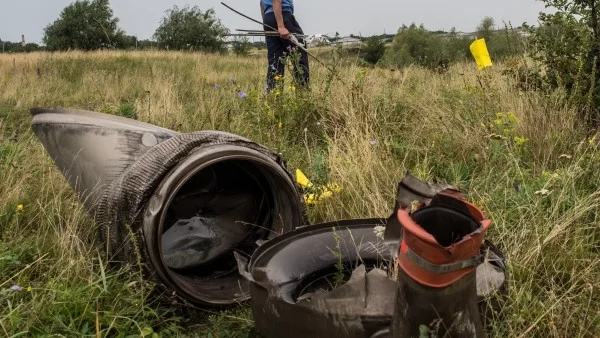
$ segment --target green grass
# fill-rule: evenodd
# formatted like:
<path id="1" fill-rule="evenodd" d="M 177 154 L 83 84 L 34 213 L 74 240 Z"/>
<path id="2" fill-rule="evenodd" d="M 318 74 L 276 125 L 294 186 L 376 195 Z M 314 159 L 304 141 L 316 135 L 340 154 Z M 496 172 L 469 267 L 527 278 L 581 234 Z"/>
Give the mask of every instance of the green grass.
<path id="1" fill-rule="evenodd" d="M 215 129 L 236 133 L 281 152 L 288 160 L 291 171 L 299 167 L 313 182 L 340 184 L 342 192 L 308 210 L 312 222 L 347 218 L 388 216 L 393 206 L 397 184 L 407 170 L 424 180 L 450 183 L 466 192 L 470 201 L 483 208 L 494 223 L 487 237 L 503 249 L 509 264 L 510 292 L 504 319 L 495 323 L 494 337 L 592 337 L 600 335 L 600 231 L 598 226 L 600 150 L 592 132 L 583 129 L 575 110 L 568 106 L 563 91 L 548 94 L 519 91 L 513 78 L 502 75 L 502 63 L 479 74 L 472 63 L 453 66 L 447 75 L 416 68 L 392 71 L 359 67 L 347 59 L 336 69 L 347 85 L 331 79 L 324 68 L 312 63 L 312 93 L 291 90 L 288 78 L 278 95 L 262 96 L 265 66 L 263 58 L 242 58 L 182 53 L 96 53 L 32 54 L 20 57 L 0 56 L 0 271 L 0 336 L 119 336 L 254 337 L 251 311 L 245 304 L 225 311 L 187 309 L 161 299 L 136 268 L 115 269 L 106 265 L 105 256 L 96 240 L 94 225 L 29 128 L 29 107 L 61 105 L 130 117 L 180 131 Z M 13 284 L 23 287 L 20 293 L 9 289 Z M 245 100 L 238 96 L 239 90 L 249 94 Z"/>

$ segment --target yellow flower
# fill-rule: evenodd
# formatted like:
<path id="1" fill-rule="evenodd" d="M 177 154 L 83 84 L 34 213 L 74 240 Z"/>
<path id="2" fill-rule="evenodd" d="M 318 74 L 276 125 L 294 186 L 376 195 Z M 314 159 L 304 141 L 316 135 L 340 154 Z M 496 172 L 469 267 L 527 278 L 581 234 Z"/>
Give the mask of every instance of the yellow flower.
<path id="1" fill-rule="evenodd" d="M 281 120 L 278 124 L 278 127 L 281 128 L 282 128 L 282 124 Z"/>
<path id="2" fill-rule="evenodd" d="M 524 137 L 520 137 L 516 136 L 514 138 L 515 145 L 518 147 L 523 146 L 528 140 L 528 139 Z"/>
<path id="3" fill-rule="evenodd" d="M 19 204 L 17 207 L 17 211 L 19 212 L 23 211 L 24 208 L 22 204 Z"/>
<path id="4" fill-rule="evenodd" d="M 279 81 L 281 78 L 281 76 L 280 75 L 276 75 L 274 78 L 275 81 Z"/>
<path id="5" fill-rule="evenodd" d="M 27 292 L 31 292 L 32 289 L 31 286 L 28 286 L 26 290 Z"/>
<path id="6" fill-rule="evenodd" d="M 596 136 L 592 136 L 594 137 L 588 139 L 589 146 L 590 145 L 594 145 L 594 144 L 596 140 Z"/>
<path id="7" fill-rule="evenodd" d="M 279 96 L 280 95 L 280 91 L 278 90 L 276 90 L 275 93 L 276 96 Z"/>
<path id="8" fill-rule="evenodd" d="M 293 93 L 296 89 L 296 87 L 294 86 L 290 86 L 290 89 Z"/>

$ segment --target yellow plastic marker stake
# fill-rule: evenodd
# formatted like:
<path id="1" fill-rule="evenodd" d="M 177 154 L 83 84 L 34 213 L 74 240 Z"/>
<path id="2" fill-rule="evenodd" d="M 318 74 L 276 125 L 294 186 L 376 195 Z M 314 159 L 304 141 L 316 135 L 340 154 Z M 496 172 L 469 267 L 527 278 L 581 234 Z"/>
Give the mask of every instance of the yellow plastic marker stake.
<path id="1" fill-rule="evenodd" d="M 297 183 L 301 185 L 302 187 L 307 188 L 312 186 L 312 184 L 302 171 L 299 169 L 297 169 L 296 172 L 296 179 Z"/>
<path id="2" fill-rule="evenodd" d="M 473 42 L 470 46 L 470 50 L 477 64 L 479 71 L 487 67 L 492 66 L 492 62 L 486 45 L 485 39 L 481 38 L 483 39 L 478 39 Z"/>

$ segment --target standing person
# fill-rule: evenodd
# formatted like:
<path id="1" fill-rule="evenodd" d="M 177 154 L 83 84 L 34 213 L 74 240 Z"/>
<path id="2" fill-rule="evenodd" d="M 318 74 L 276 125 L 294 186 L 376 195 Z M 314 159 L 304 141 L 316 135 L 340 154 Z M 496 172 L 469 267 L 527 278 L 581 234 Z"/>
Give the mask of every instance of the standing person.
<path id="1" fill-rule="evenodd" d="M 285 69 L 285 64 L 283 57 L 292 50 L 297 50 L 300 55 L 297 66 L 295 64 L 293 75 L 299 87 L 303 88 L 307 88 L 309 83 L 309 66 L 307 53 L 303 51 L 289 41 L 290 34 L 304 34 L 294 15 L 294 7 L 293 0 L 261 0 L 260 6 L 264 24 L 278 29 L 279 36 L 267 36 L 266 39 L 268 58 L 267 85 L 267 89 L 270 90 L 274 87 L 276 82 L 275 77 L 284 75 Z M 306 47 L 304 38 L 297 37 L 298 41 Z M 272 30 L 264 26 L 264 31 L 270 31 Z"/>

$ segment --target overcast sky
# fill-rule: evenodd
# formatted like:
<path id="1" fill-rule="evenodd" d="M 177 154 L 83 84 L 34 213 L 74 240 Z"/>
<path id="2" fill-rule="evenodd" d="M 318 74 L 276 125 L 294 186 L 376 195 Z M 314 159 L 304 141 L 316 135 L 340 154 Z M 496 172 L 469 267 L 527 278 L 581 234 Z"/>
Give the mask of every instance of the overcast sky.
<path id="1" fill-rule="evenodd" d="M 353 34 L 366 36 L 384 33 L 394 33 L 403 24 L 422 23 L 430 30 L 448 30 L 454 27 L 459 31 L 472 31 L 484 16 L 492 16 L 499 25 L 503 20 L 517 26 L 525 22 L 536 25 L 539 12 L 545 9 L 539 0 L 373 0 L 295 0 L 296 16 L 306 34 L 329 34 L 334 35 L 336 31 L 343 35 Z M 166 10 L 174 6 L 197 5 L 203 10 L 214 8 L 217 16 L 225 26 L 231 29 L 256 29 L 261 27 L 232 12 L 220 4 L 221 1 L 238 10 L 256 19 L 260 19 L 259 0 L 112 0 L 111 5 L 115 14 L 120 20 L 120 26 L 130 35 L 136 35 L 140 39 L 150 39 Z M 41 43 L 44 28 L 58 17 L 63 8 L 75 0 L 0 0 L 0 40 L 21 41 L 21 34 L 25 35 L 27 42 Z"/>

